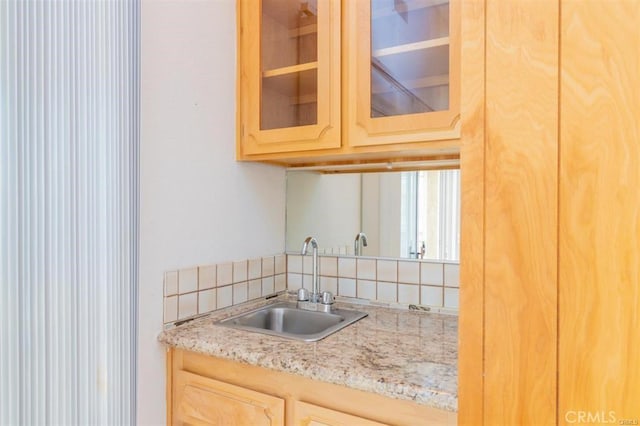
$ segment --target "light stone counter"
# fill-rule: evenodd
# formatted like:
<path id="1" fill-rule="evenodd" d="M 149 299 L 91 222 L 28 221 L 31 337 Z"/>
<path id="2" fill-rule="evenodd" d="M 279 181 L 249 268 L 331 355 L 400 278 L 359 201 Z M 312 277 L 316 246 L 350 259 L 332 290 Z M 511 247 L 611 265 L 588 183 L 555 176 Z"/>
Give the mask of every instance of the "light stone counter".
<path id="1" fill-rule="evenodd" d="M 320 341 L 309 343 L 218 326 L 215 321 L 270 303 L 283 300 L 283 295 L 276 299 L 250 303 L 215 312 L 162 332 L 157 339 L 169 346 L 302 376 L 394 398 L 414 401 L 420 404 L 450 411 L 457 411 L 457 316 L 419 311 L 386 308 L 369 305 L 353 305 L 338 303 L 339 307 L 367 312 L 367 317 Z"/>

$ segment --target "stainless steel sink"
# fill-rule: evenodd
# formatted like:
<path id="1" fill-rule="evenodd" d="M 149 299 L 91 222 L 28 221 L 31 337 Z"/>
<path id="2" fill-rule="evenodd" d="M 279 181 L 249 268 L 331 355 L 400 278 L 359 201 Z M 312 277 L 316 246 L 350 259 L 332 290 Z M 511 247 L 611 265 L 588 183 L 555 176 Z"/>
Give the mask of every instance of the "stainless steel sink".
<path id="1" fill-rule="evenodd" d="M 318 312 L 297 308 L 295 303 L 283 302 L 267 306 L 220 321 L 218 324 L 223 326 L 298 340 L 310 342 L 319 340 L 367 316 L 367 314 L 362 312 L 342 309 L 335 309 L 330 313 Z"/>

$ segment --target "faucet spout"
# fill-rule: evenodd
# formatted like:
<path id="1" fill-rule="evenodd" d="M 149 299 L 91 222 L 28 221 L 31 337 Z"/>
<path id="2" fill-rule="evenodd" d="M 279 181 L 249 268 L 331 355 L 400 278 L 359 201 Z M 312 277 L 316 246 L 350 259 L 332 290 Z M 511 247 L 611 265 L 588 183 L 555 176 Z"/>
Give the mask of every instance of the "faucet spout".
<path id="1" fill-rule="evenodd" d="M 301 254 L 306 255 L 308 250 L 308 246 L 311 245 L 312 247 L 312 290 L 310 296 L 310 301 L 316 303 L 320 300 L 319 277 L 318 268 L 319 270 L 318 253 L 318 249 L 317 240 L 312 237 L 307 237 L 304 242 L 302 247 Z"/>

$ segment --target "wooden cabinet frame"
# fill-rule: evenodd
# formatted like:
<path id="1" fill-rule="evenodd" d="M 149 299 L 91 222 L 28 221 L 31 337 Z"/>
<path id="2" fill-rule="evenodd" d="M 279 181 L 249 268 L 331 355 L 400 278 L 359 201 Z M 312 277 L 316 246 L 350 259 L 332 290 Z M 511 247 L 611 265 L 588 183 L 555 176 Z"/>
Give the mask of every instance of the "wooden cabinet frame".
<path id="1" fill-rule="evenodd" d="M 212 380 L 234 387 L 240 387 L 285 401 L 285 425 L 294 425 L 296 417 L 295 407 L 297 401 L 307 403 L 319 408 L 311 410 L 318 414 L 323 409 L 331 410 L 334 417 L 342 413 L 351 418 L 360 418 L 384 424 L 405 425 L 427 424 L 432 425 L 455 425 L 457 414 L 408 401 L 389 398 L 379 395 L 290 374 L 177 349 L 169 348 L 167 352 L 167 425 L 172 425 L 175 415 L 176 377 L 199 377 L 203 381 Z"/>

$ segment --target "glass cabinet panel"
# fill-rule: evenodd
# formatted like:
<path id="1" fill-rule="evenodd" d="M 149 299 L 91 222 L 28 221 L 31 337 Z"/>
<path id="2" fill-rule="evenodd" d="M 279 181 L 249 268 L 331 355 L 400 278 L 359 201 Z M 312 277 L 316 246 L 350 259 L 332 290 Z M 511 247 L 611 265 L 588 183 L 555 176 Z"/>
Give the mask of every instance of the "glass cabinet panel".
<path id="1" fill-rule="evenodd" d="M 370 56 L 371 105 L 370 118 L 382 117 L 443 111 L 450 109 L 449 70 L 449 9 L 449 2 L 441 0 L 371 0 L 371 49 Z"/>
<path id="2" fill-rule="evenodd" d="M 318 0 L 301 1 L 297 0 L 263 0 L 261 11 L 260 62 L 261 75 L 260 118 L 260 130 L 268 130 L 318 124 L 317 92 L 318 86 Z"/>

